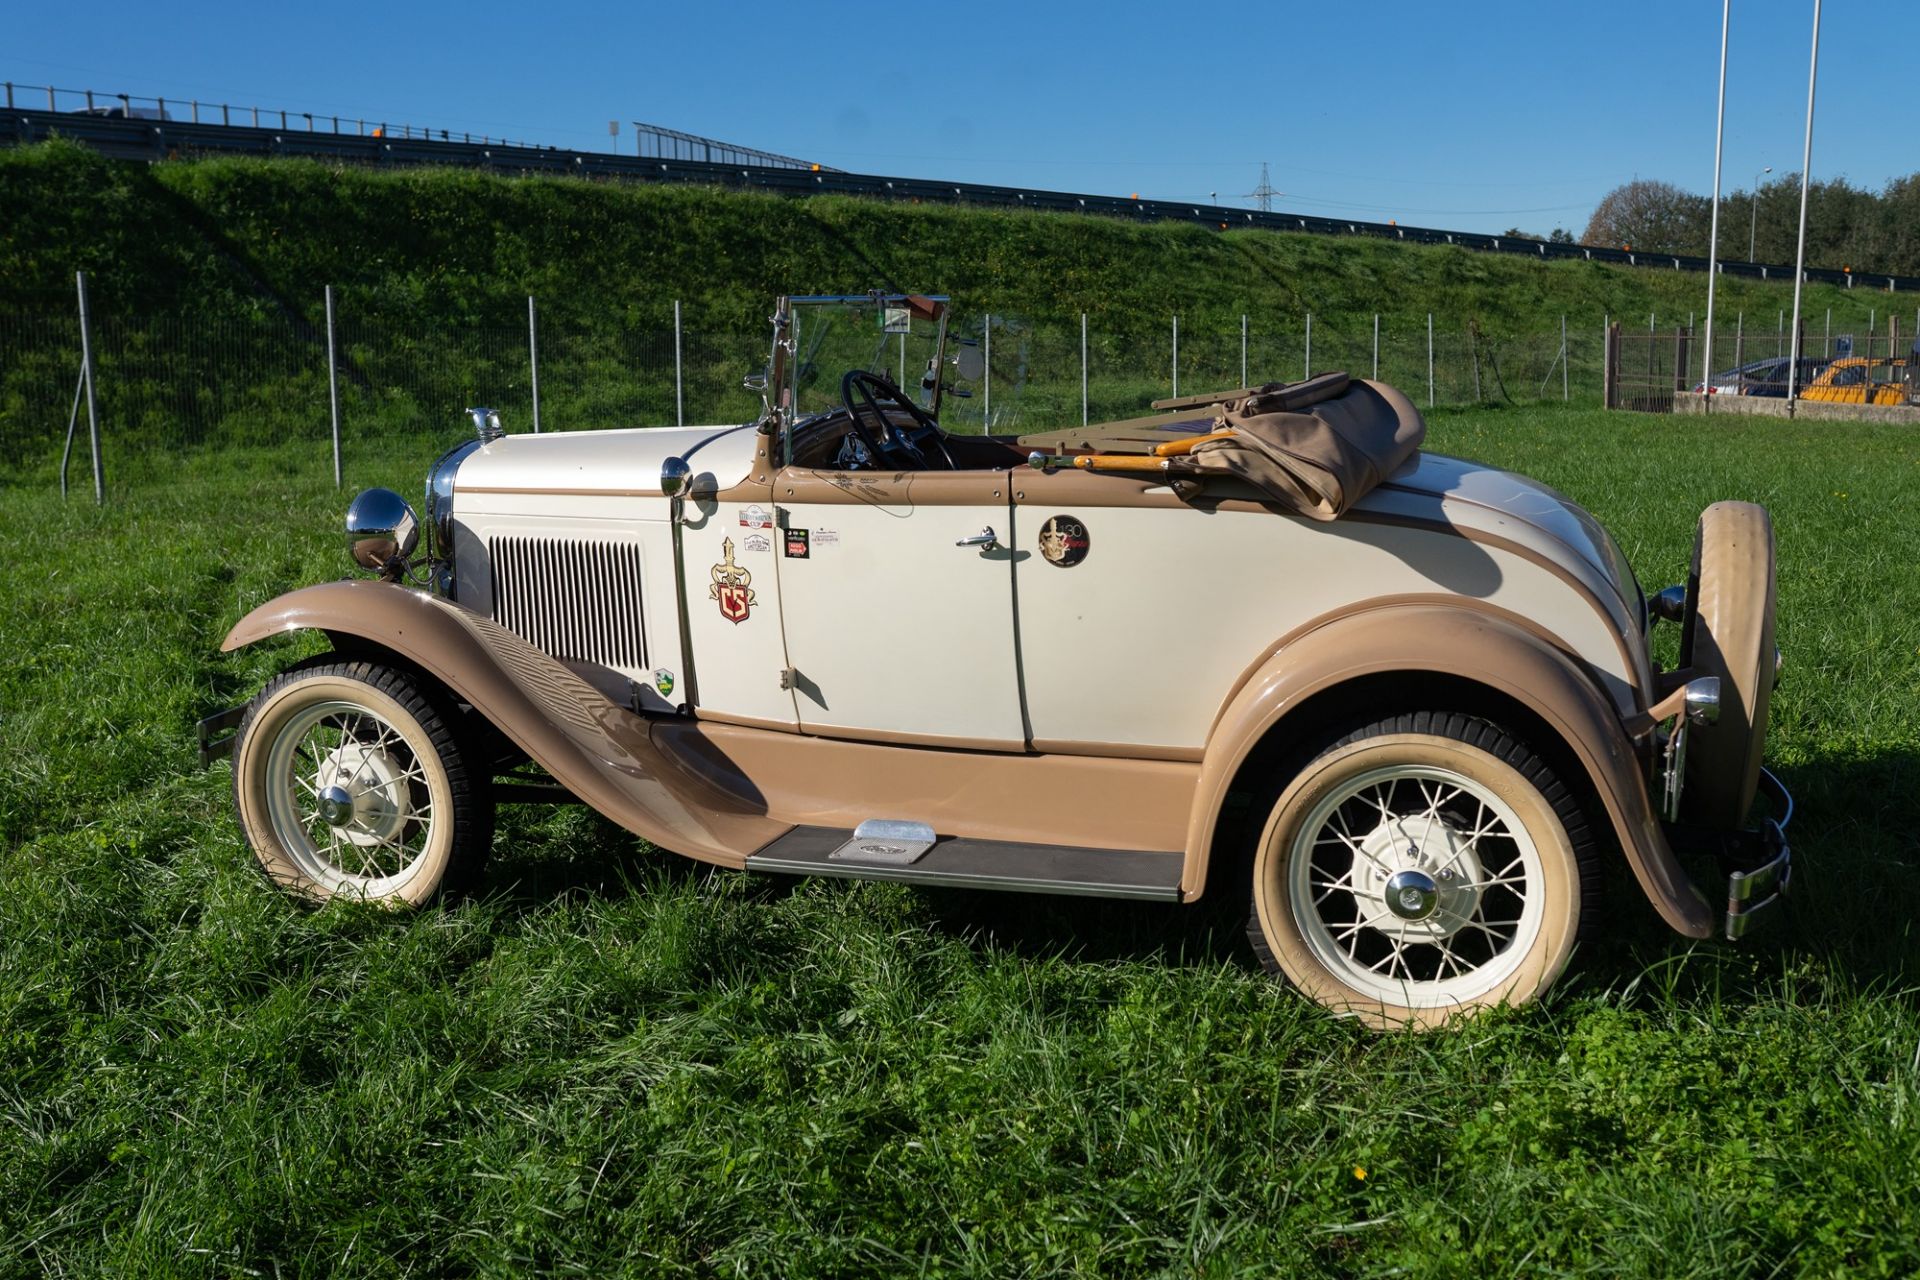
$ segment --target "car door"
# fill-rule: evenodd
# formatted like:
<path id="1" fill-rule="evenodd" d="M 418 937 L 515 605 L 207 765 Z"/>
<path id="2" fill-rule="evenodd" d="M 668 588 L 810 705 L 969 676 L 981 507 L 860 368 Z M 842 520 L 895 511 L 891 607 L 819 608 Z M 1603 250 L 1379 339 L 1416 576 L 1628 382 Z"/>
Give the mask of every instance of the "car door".
<path id="1" fill-rule="evenodd" d="M 776 478 L 777 558 L 789 674 L 802 730 L 826 735 L 1004 750 L 1024 750 L 1026 739 L 1014 629 L 1012 508 L 1005 471 L 846 472 L 788 468 Z"/>

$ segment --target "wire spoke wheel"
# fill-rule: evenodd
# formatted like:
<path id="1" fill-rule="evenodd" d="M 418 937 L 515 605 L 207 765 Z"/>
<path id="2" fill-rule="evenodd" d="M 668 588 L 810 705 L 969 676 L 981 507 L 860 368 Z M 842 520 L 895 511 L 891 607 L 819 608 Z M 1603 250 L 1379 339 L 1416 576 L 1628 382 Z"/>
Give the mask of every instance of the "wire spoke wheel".
<path id="1" fill-rule="evenodd" d="M 344 701 L 327 701 L 304 708 L 281 725 L 268 749 L 268 805 L 275 836 L 306 877 L 337 895 L 380 897 L 403 881 L 431 846 L 434 830 L 434 789 L 422 756 L 426 744 L 409 740 L 405 731 L 362 706 Z"/>
<path id="2" fill-rule="evenodd" d="M 1288 859 L 1294 920 L 1318 958 L 1356 988 L 1385 1001 L 1402 999 L 1417 990 L 1419 999 L 1471 999 L 1507 977 L 1541 924 L 1539 851 L 1509 807 L 1488 789 L 1459 773 L 1429 766 L 1402 765 L 1373 770 L 1352 779 L 1320 801 L 1302 825 Z"/>
<path id="3" fill-rule="evenodd" d="M 1536 998 L 1563 969 L 1594 891 L 1587 828 L 1573 797 L 1530 750 L 1488 722 L 1459 714 L 1423 713 L 1380 722 L 1339 738 L 1290 779 L 1278 780 L 1269 818 L 1254 848 L 1250 935 L 1261 958 L 1318 1001 L 1376 1026 L 1434 1025 L 1464 1009 Z"/>
<path id="4" fill-rule="evenodd" d="M 289 671 L 271 682 L 253 702 L 243 722 L 234 757 L 236 802 L 243 831 L 262 868 L 276 885 L 314 904 L 344 898 L 417 906 L 439 892 L 452 868 L 477 869 L 491 840 L 491 803 L 487 788 L 468 774 L 455 726 L 407 674 L 367 663 L 315 663 Z"/>

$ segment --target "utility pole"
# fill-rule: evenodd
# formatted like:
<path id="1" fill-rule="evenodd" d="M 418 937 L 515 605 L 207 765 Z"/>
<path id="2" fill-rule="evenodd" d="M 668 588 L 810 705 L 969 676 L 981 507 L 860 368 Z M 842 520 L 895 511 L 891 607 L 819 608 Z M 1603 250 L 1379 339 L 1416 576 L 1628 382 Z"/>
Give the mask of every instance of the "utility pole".
<path id="1" fill-rule="evenodd" d="M 1273 197 L 1282 193 L 1276 191 L 1270 186 L 1268 162 L 1262 161 L 1259 185 L 1244 197 L 1254 200 L 1256 208 L 1263 213 L 1271 212 Z"/>

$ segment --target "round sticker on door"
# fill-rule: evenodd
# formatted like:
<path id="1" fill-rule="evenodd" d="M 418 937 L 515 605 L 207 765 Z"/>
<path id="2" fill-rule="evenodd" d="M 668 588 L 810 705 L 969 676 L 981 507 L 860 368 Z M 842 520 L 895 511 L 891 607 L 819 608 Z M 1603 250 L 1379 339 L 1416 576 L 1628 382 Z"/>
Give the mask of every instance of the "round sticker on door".
<path id="1" fill-rule="evenodd" d="M 1063 514 L 1050 517 L 1040 529 L 1039 545 L 1042 556 L 1048 563 L 1060 567 L 1072 567 L 1082 562 L 1087 556 L 1090 545 L 1089 533 L 1084 523 L 1072 516 Z"/>

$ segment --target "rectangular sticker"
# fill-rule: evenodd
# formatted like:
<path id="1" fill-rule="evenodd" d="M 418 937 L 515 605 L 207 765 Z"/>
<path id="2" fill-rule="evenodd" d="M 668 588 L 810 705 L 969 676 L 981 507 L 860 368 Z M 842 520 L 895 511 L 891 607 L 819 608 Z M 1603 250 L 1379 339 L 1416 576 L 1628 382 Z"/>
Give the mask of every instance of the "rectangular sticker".
<path id="1" fill-rule="evenodd" d="M 763 529 L 772 527 L 773 521 L 769 513 L 762 507 L 756 504 L 740 510 L 739 521 L 742 526 L 752 529 Z"/>
<path id="2" fill-rule="evenodd" d="M 747 534 L 743 540 L 744 549 L 751 552 L 771 552 L 771 541 L 764 535 L 756 532 Z"/>
<path id="3" fill-rule="evenodd" d="M 837 530 L 821 528 L 812 531 L 812 544 L 818 546 L 838 545 L 840 541 L 840 535 Z"/>
<path id="4" fill-rule="evenodd" d="M 790 558 L 809 558 L 810 552 L 809 530 L 802 528 L 784 530 L 785 557 Z"/>

